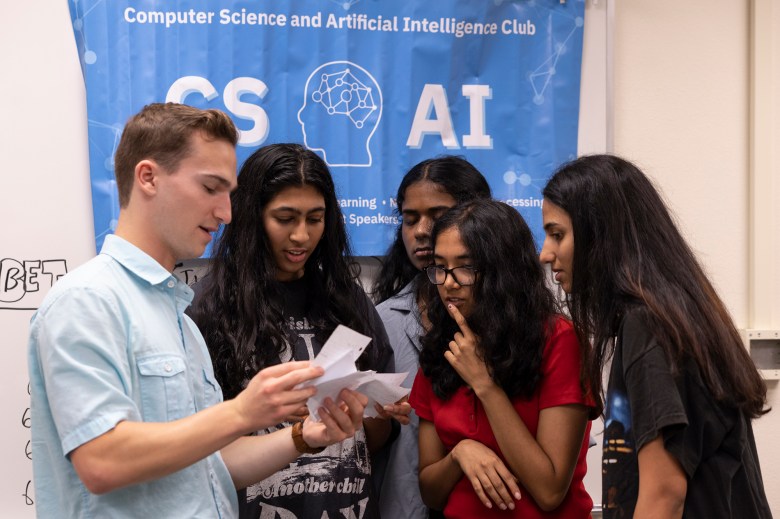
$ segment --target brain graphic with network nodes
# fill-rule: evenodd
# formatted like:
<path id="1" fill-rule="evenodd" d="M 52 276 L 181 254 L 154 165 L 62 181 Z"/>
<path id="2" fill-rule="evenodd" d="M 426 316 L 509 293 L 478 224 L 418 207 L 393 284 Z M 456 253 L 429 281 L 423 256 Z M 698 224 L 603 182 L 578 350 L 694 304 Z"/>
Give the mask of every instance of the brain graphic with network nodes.
<path id="1" fill-rule="evenodd" d="M 342 115 L 348 117 L 357 128 L 362 128 L 365 122 L 377 108 L 374 102 L 371 89 L 353 75 L 348 68 L 331 74 L 322 74 L 319 88 L 311 94 L 313 101 L 322 105 L 329 115 Z"/>

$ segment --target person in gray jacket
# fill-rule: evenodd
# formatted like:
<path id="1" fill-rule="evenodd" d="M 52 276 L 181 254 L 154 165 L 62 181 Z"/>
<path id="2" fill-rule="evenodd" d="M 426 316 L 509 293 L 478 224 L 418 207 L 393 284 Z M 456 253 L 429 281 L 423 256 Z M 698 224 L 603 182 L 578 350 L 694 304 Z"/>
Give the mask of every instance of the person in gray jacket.
<path id="1" fill-rule="evenodd" d="M 373 291 L 375 300 L 379 302 L 377 310 L 383 322 L 394 352 L 396 372 L 409 372 L 403 383 L 404 387 L 411 388 L 419 365 L 420 337 L 424 331 L 424 310 L 423 283 L 427 283 L 422 269 L 432 262 L 431 230 L 435 221 L 453 206 L 475 199 L 491 197 L 490 187 L 480 172 L 466 160 L 455 156 L 442 156 L 417 163 L 403 178 L 396 197 L 402 221 Z M 379 500 L 380 513 L 383 519 L 422 519 L 429 516 L 429 511 L 422 501 L 418 484 L 418 419 L 412 412 L 409 425 L 402 427 L 398 438 L 391 447 Z"/>

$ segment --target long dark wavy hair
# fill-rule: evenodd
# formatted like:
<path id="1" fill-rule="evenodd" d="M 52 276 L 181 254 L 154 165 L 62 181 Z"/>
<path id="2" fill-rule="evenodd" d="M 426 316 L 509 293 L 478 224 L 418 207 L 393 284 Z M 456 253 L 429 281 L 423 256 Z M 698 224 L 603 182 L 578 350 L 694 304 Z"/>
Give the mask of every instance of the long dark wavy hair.
<path id="1" fill-rule="evenodd" d="M 765 413 L 766 387 L 744 347 L 730 315 L 676 226 L 663 200 L 648 178 L 633 164 L 619 157 L 607 155 L 594 155 L 580 158 L 562 166 L 552 177 L 543 191 L 544 198 L 567 212 L 572 222 L 574 238 L 572 285 L 568 305 L 581 343 L 586 346 L 592 340 L 583 369 L 591 388 L 601 388 L 602 372 L 615 347 L 614 338 L 620 318 L 632 308 L 643 313 L 665 351 L 673 371 L 685 357 L 696 362 L 709 389 L 716 399 L 739 409 L 748 417 L 755 418 Z M 594 394 L 599 412 L 604 411 L 603 390 Z"/>
<path id="2" fill-rule="evenodd" d="M 540 368 L 547 335 L 553 329 L 556 307 L 552 293 L 545 284 L 543 268 L 539 262 L 533 237 L 526 223 L 517 211 L 503 203 L 491 200 L 476 200 L 451 209 L 435 223 L 432 233 L 435 248 L 436 238 L 447 229 L 457 229 L 471 259 L 471 265 L 479 271 L 473 288 L 474 310 L 468 318 L 469 326 L 479 338 L 479 353 L 485 361 L 495 382 L 510 396 L 531 397 L 541 380 Z M 424 374 L 431 380 L 434 392 L 440 399 L 448 399 L 464 382 L 443 356 L 459 327 L 449 315 L 434 286 L 429 284 L 432 293 L 428 296 L 428 314 L 432 328 L 423 336 L 420 363 Z"/>
<path id="3" fill-rule="evenodd" d="M 457 205 L 478 198 L 491 198 L 491 190 L 484 176 L 469 162 L 461 157 L 448 155 L 425 160 L 412 167 L 403 178 L 399 186 L 396 198 L 398 214 L 402 212 L 407 188 L 420 181 L 428 181 L 434 183 L 455 199 Z M 402 223 L 398 227 L 395 239 L 388 251 L 373 291 L 373 299 L 378 303 L 390 298 L 396 294 L 420 273 L 409 260 L 403 241 L 402 232 Z"/>
<path id="4" fill-rule="evenodd" d="M 324 234 L 304 266 L 304 279 L 307 285 L 307 313 L 311 311 L 318 338 L 323 341 L 338 324 L 343 324 L 369 336 L 373 331 L 366 312 L 370 304 L 357 286 L 348 264 L 351 254 L 341 210 L 338 203 L 332 178 L 324 161 L 311 151 L 297 144 L 274 144 L 258 149 L 243 164 L 238 177 L 238 187 L 231 196 L 233 221 L 226 227 L 217 244 L 209 274 L 203 282 L 205 286 L 192 311 L 192 315 L 203 334 L 210 351 L 216 375 L 227 399 L 240 393 L 246 379 L 264 367 L 278 363 L 280 356 L 295 339 L 284 325 L 283 297 L 280 283 L 276 279 L 277 267 L 263 227 L 262 213 L 267 204 L 285 188 L 308 186 L 314 187 L 325 199 Z M 363 370 L 376 349 L 368 347 L 358 362 Z"/>

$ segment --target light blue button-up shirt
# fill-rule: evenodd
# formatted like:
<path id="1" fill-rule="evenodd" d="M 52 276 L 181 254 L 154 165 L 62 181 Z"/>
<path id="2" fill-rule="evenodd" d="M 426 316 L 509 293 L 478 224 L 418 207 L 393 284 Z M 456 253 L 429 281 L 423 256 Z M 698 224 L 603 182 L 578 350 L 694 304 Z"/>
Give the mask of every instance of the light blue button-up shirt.
<path id="1" fill-rule="evenodd" d="M 230 475 L 219 453 L 166 477 L 99 495 L 91 494 L 81 482 L 67 457 L 75 448 L 111 430 L 119 421 L 167 422 L 188 416 L 222 401 L 222 392 L 215 378 L 205 342 L 191 319 L 183 313 L 192 300 L 193 291 L 149 256 L 122 238 L 108 235 L 99 256 L 57 281 L 32 319 L 28 355 L 31 390 L 32 452 L 37 516 L 44 518 L 231 518 L 237 516 L 237 499 Z"/>

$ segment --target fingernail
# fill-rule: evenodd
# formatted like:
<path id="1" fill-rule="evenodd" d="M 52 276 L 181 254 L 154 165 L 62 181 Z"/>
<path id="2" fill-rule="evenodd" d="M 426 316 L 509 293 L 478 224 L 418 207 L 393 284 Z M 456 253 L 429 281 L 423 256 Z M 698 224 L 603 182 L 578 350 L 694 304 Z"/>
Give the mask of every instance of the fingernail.
<path id="1" fill-rule="evenodd" d="M 522 497 L 520 493 L 521 492 L 516 492 L 514 495 L 514 497 L 518 500 L 520 500 Z"/>
<path id="2" fill-rule="evenodd" d="M 448 309 L 452 309 L 452 304 L 449 304 L 447 305 Z"/>
<path id="3" fill-rule="evenodd" d="M 506 510 L 506 507 L 502 502 L 499 506 L 501 510 Z"/>
<path id="4" fill-rule="evenodd" d="M 487 508 L 493 509 L 492 508 L 492 503 L 490 502 L 486 502 L 485 504 Z"/>
<path id="5" fill-rule="evenodd" d="M 515 509 L 515 505 L 512 503 L 511 503 L 508 505 L 510 510 L 514 510 Z"/>

